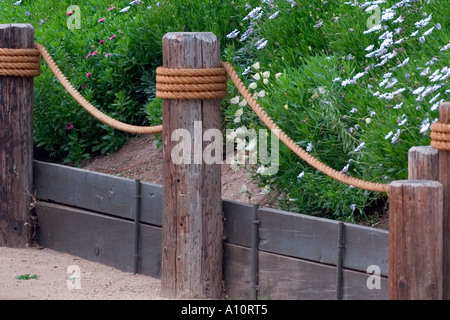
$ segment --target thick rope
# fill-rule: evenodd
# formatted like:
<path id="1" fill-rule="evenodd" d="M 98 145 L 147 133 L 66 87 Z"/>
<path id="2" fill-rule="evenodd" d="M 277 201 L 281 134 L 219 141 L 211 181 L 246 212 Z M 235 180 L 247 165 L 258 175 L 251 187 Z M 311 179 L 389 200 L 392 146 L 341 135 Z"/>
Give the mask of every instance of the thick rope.
<path id="1" fill-rule="evenodd" d="M 233 82 L 241 94 L 253 110 L 268 128 L 289 148 L 302 159 L 315 168 L 334 179 L 349 185 L 365 190 L 388 193 L 389 186 L 387 184 L 375 183 L 362 180 L 348 176 L 335 170 L 324 164 L 297 145 L 293 140 L 282 131 L 259 105 L 242 82 L 239 77 L 230 64 L 223 62 L 222 65 Z"/>
<path id="2" fill-rule="evenodd" d="M 163 99 L 221 99 L 227 96 L 227 82 L 225 70 L 221 68 L 189 69 L 185 69 L 158 67 L 156 70 L 156 84 L 156 96 Z"/>
<path id="3" fill-rule="evenodd" d="M 431 129 L 432 129 L 430 137 L 432 138 L 430 145 L 434 148 L 440 150 L 445 150 L 450 151 L 450 124 L 446 124 L 437 122 L 432 124 Z"/>
<path id="4" fill-rule="evenodd" d="M 101 122 L 118 130 L 123 131 L 130 133 L 137 134 L 149 134 L 158 133 L 162 132 L 162 125 L 149 127 L 145 126 L 137 126 L 124 123 L 114 119 L 105 114 L 99 110 L 87 101 L 73 86 L 67 79 L 63 74 L 59 68 L 51 57 L 46 49 L 40 44 L 36 44 L 36 46 L 42 56 L 56 77 L 62 85 L 77 102 L 87 111 Z"/>
<path id="5" fill-rule="evenodd" d="M 39 50 L 35 49 L 16 49 L 0 48 L 0 76 L 11 76 L 28 77 L 32 77 L 40 75 L 40 54 Z"/>

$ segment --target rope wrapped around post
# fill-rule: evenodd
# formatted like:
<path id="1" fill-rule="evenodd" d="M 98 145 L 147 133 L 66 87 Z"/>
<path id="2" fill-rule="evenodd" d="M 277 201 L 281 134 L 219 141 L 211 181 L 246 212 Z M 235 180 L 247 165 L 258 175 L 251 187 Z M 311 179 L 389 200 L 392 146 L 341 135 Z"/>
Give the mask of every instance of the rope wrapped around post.
<path id="1" fill-rule="evenodd" d="M 40 76 L 40 51 L 37 49 L 14 49 L 0 48 L 0 76 L 12 76 L 29 77 Z"/>
<path id="2" fill-rule="evenodd" d="M 158 67 L 156 70 L 156 96 L 163 99 L 181 99 L 185 100 L 190 99 L 221 99 L 227 96 L 227 81 L 225 69 L 221 68 L 191 69 L 182 69 Z"/>

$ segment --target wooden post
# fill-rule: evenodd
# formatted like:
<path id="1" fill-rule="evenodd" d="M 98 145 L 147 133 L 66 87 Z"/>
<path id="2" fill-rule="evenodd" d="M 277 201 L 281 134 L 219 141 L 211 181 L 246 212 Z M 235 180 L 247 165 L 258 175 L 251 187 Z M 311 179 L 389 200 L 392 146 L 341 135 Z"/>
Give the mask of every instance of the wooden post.
<path id="1" fill-rule="evenodd" d="M 444 216 L 443 220 L 444 232 L 444 271 L 444 300 L 450 300 L 450 207 L 449 203 L 450 197 L 450 151 L 443 150 L 439 150 L 439 177 L 438 181 L 443 185 L 444 191 Z M 443 123 L 450 124 L 450 103 L 446 102 L 441 104 L 440 109 L 440 115 L 439 122 Z"/>
<path id="2" fill-rule="evenodd" d="M 162 257 L 162 296 L 169 298 L 220 298 L 223 292 L 222 277 L 222 256 L 223 216 L 221 198 L 221 164 L 205 164 L 201 156 L 206 143 L 201 140 L 206 129 L 221 129 L 220 99 L 208 100 L 164 100 L 163 102 L 163 118 L 164 186 Z M 167 33 L 163 39 L 163 66 L 170 68 L 219 68 L 221 63 L 220 52 L 220 44 L 213 33 Z M 191 152 L 188 163 L 175 164 L 172 158 L 172 149 L 180 143 L 184 143 L 189 149 L 182 152 Z M 172 141 L 172 135 L 176 129 L 185 129 L 190 135 L 187 141 L 180 142 L 179 137 Z"/>
<path id="3" fill-rule="evenodd" d="M 408 155 L 408 180 L 426 180 L 439 181 L 439 154 L 438 150 L 433 148 L 430 146 L 421 146 L 417 147 L 413 147 L 409 150 Z"/>
<path id="4" fill-rule="evenodd" d="M 442 224 L 443 218 L 443 187 L 439 182 L 426 180 L 405 180 L 391 182 L 389 193 L 390 197 L 389 220 L 389 257 L 388 298 L 393 300 L 418 299 L 434 299 L 438 300 L 443 298 L 443 228 Z"/>
<path id="5" fill-rule="evenodd" d="M 33 98 L 34 82 L 33 77 L 0 76 L 0 246 L 17 247 L 22 247 L 30 242 L 29 213 L 32 189 L 33 131 Z M 34 48 L 34 30 L 31 24 L 2 24 L 0 28 L 0 48 Z"/>

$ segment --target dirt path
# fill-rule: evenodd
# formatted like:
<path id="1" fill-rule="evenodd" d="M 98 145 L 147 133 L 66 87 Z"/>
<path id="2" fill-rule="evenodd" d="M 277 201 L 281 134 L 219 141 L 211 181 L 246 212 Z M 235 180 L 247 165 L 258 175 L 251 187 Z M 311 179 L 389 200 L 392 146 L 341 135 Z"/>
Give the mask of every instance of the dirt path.
<path id="1" fill-rule="evenodd" d="M 18 249 L 0 247 L 0 300 L 31 300 L 144 300 L 162 299 L 160 295 L 160 280 L 146 276 L 123 272 L 108 266 L 92 262 L 67 254 L 58 252 L 48 249 L 32 249 L 28 248 Z M 38 279 L 19 280 L 15 277 L 26 275 L 37 275 Z"/>

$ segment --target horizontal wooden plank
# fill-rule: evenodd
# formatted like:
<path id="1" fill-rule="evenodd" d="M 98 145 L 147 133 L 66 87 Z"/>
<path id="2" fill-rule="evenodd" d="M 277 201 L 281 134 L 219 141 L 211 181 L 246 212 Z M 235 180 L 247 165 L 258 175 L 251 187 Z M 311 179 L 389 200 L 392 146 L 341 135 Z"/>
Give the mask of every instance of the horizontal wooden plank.
<path id="1" fill-rule="evenodd" d="M 38 199 L 57 203 L 79 208 L 117 216 L 129 219 L 134 219 L 135 192 L 135 181 L 129 179 L 62 165 L 37 161 L 34 161 L 34 183 Z M 162 198 L 162 186 L 141 182 L 141 221 L 147 223 L 161 226 Z"/>
<path id="2" fill-rule="evenodd" d="M 336 300 L 336 267 L 313 262 L 260 251 L 259 256 L 259 299 L 282 300 Z M 224 277 L 227 299 L 254 299 L 251 287 L 251 249 L 233 244 L 225 244 Z M 369 289 L 366 284 L 371 274 L 343 269 L 343 299 L 355 300 L 376 299 L 376 300 L 387 299 L 387 277 L 379 277 L 380 284 L 379 288 Z"/>
<path id="3" fill-rule="evenodd" d="M 333 265 L 337 265 L 338 253 L 338 222 L 331 220 L 266 208 L 261 208 L 258 212 L 258 217 L 260 221 L 260 240 L 259 249 L 265 251 Z M 388 231 L 345 223 L 345 244 L 343 264 L 344 268 L 353 269 L 365 272 L 369 266 L 376 265 L 380 267 L 382 275 L 387 275 L 388 243 Z"/>
<path id="4" fill-rule="evenodd" d="M 332 300 L 336 299 L 336 267 L 298 259 L 278 255 L 265 252 L 259 252 L 259 275 L 260 299 L 283 300 Z M 367 279 L 372 275 L 343 269 L 343 299 L 359 300 L 368 299 L 377 299 L 375 300 L 387 299 L 387 279 L 380 276 L 380 283 L 381 285 L 379 289 L 369 289 L 367 286 Z"/>
<path id="5" fill-rule="evenodd" d="M 92 261 L 108 265 L 127 272 L 134 272 L 134 222 L 111 217 L 75 208 L 44 202 L 38 202 L 36 208 L 39 221 L 38 240 L 41 245 L 54 250 L 71 254 Z M 161 277 L 161 228 L 140 224 L 140 273 L 157 278 Z"/>

